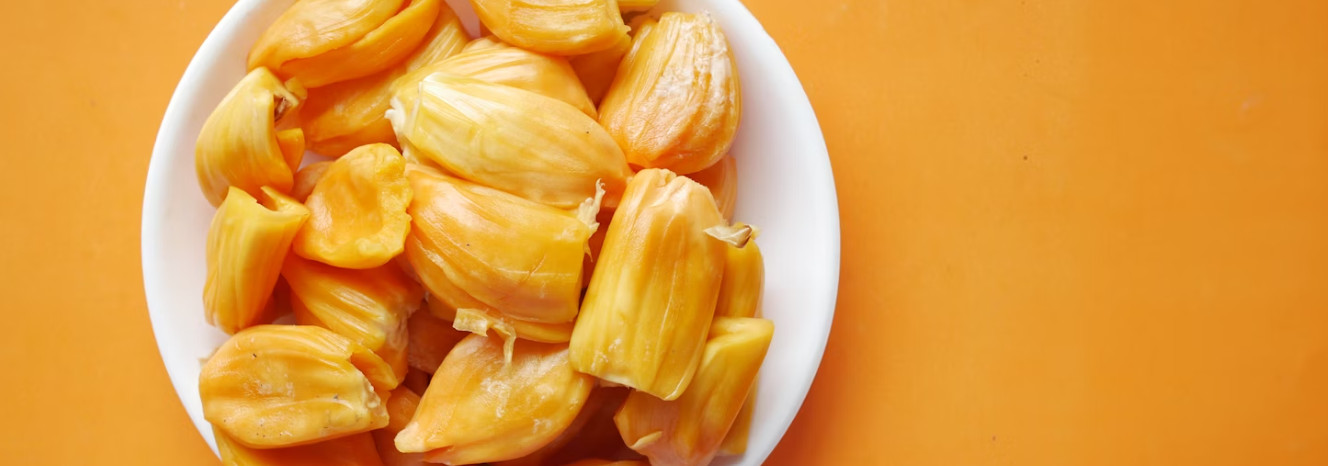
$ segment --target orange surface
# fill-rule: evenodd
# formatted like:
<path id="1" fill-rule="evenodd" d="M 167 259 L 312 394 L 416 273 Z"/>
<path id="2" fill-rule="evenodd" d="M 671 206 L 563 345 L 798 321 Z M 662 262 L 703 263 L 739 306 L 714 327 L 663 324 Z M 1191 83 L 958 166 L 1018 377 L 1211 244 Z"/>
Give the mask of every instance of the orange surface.
<path id="1" fill-rule="evenodd" d="M 1328 1 L 1300 1 L 850 1 L 747 0 L 797 68 L 825 129 L 841 198 L 844 256 L 837 319 L 824 364 L 804 409 L 770 464 L 1033 465 L 1328 465 Z M 138 238 L 142 186 L 156 127 L 187 60 L 231 2 L 186 0 L 121 2 L 78 0 L 66 2 L 12 2 L 0 18 L 4 153 L 0 171 L 0 296 L 4 297 L 0 366 L 7 370 L 0 393 L 0 456 L 6 464 L 216 465 L 175 398 L 150 333 L 140 278 Z"/>

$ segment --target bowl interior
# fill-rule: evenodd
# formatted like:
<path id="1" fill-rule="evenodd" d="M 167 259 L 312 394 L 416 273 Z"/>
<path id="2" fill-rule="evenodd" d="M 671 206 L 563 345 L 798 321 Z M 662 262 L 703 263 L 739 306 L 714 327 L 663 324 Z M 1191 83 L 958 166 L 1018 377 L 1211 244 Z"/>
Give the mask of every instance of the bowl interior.
<path id="1" fill-rule="evenodd" d="M 815 375 L 827 339 L 834 310 L 839 267 L 839 221 L 834 186 L 825 145 L 815 116 L 798 80 L 777 46 L 740 2 L 733 0 L 664 0 L 659 8 L 670 11 L 709 12 L 725 31 L 738 61 L 742 85 L 744 114 L 733 150 L 739 173 L 739 195 L 735 218 L 763 228 L 759 240 L 767 266 L 763 313 L 776 324 L 776 333 L 761 373 L 758 398 L 747 455 L 716 460 L 718 464 L 759 465 L 769 455 L 796 414 Z M 143 214 L 142 244 L 144 279 L 152 324 L 166 368 L 186 410 L 204 438 L 216 450 L 211 428 L 204 419 L 196 385 L 201 364 L 227 336 L 204 322 L 201 298 L 205 275 L 204 242 L 214 210 L 200 193 L 194 172 L 193 147 L 201 126 L 215 105 L 245 73 L 244 58 L 252 42 L 293 0 L 240 0 L 220 22 L 197 52 L 180 82 L 165 114 L 150 164 Z M 467 1 L 448 0 L 473 35 L 478 24 Z"/>

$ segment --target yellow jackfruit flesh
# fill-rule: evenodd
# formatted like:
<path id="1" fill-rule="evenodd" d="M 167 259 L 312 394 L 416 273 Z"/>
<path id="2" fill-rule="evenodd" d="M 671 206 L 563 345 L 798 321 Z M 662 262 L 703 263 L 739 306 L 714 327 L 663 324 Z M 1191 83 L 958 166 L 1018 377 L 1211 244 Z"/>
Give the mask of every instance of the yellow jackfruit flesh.
<path id="1" fill-rule="evenodd" d="M 761 317 L 760 307 L 764 280 L 764 262 L 759 248 L 755 240 L 757 234 L 754 227 L 741 224 L 736 224 L 737 234 L 742 237 L 745 229 L 747 233 L 745 244 L 732 245 L 726 249 L 726 265 L 716 309 L 716 318 L 725 317 Z M 734 424 L 721 444 L 720 455 L 740 455 L 746 451 L 755 402 L 756 391 L 754 387 L 743 405 Z"/>
<path id="2" fill-rule="evenodd" d="M 232 187 L 230 193 L 215 214 L 208 232 L 206 255 L 207 273 L 203 298 L 206 321 L 231 335 L 250 326 L 271 322 L 282 310 L 269 305 L 285 258 L 297 233 L 305 223 L 310 214 L 304 206 L 269 187 L 263 187 L 260 192 L 264 200 L 262 205 L 245 191 Z"/>
<path id="3" fill-rule="evenodd" d="M 332 165 L 332 161 L 321 161 L 309 164 L 301 168 L 295 173 L 294 180 L 294 184 L 290 192 L 290 197 L 302 203 L 307 201 L 307 199 L 318 182 Z"/>
<path id="4" fill-rule="evenodd" d="M 409 339 L 409 367 L 431 374 L 435 372 L 448 352 L 462 339 L 469 334 L 454 329 L 451 322 L 440 318 L 425 309 L 420 309 L 410 316 L 408 323 Z"/>
<path id="5" fill-rule="evenodd" d="M 633 392 L 614 419 L 625 441 L 635 450 L 647 456 L 652 465 L 705 465 L 716 456 L 722 442 L 737 416 L 753 385 L 773 335 L 774 325 L 766 319 L 720 317 L 715 319 L 697 374 L 687 391 L 675 401 L 665 401 L 643 392 Z"/>
<path id="6" fill-rule="evenodd" d="M 741 112 L 740 84 L 735 61 L 723 32 L 709 15 L 671 12 L 664 14 L 647 34 L 636 34 L 632 51 L 625 58 L 600 107 L 600 122 L 619 144 L 632 165 L 648 168 L 665 168 L 684 175 L 696 172 L 711 166 L 727 153 L 734 139 Z"/>
<path id="7" fill-rule="evenodd" d="M 532 51 L 561 55 L 575 55 L 595 52 L 609 47 L 628 31 L 615 0 L 573 0 L 556 2 L 520 0 L 470 0 L 480 20 L 491 32 L 506 42 Z"/>
<path id="8" fill-rule="evenodd" d="M 410 222 L 406 209 L 412 198 L 412 191 L 404 176 L 406 161 L 397 150 L 387 144 L 372 144 L 357 148 L 333 163 L 316 184 L 306 203 L 312 215 L 309 222 L 297 235 L 293 244 L 294 252 L 305 258 L 344 268 L 361 269 L 381 266 L 401 253 Z"/>
<path id="9" fill-rule="evenodd" d="M 468 334 L 487 335 L 496 335 L 505 341 L 505 356 L 509 359 L 515 340 L 519 338 L 540 343 L 565 343 L 569 341 L 573 326 L 572 322 L 555 324 L 534 322 L 510 318 L 497 311 L 489 309 L 454 309 L 438 298 L 431 296 L 425 302 L 430 312 L 417 312 L 412 318 L 428 319 L 430 328 L 436 325 L 445 326 L 448 333 L 444 333 L 442 329 L 430 330 L 440 335 L 422 343 L 424 347 L 420 351 L 420 365 L 430 367 L 425 371 L 431 373 L 455 343 Z M 415 350 L 412 345 L 412 358 Z"/>
<path id="10" fill-rule="evenodd" d="M 718 455 L 743 455 L 747 449 L 755 406 L 757 393 L 757 388 L 754 384 L 736 418 L 720 445 Z"/>
<path id="11" fill-rule="evenodd" d="M 716 316 L 737 317 L 759 317 L 764 278 L 764 265 L 763 258 L 755 240 L 758 230 L 751 226 L 739 223 L 734 226 L 738 245 L 725 248 L 726 259 L 725 268 L 715 312 Z"/>
<path id="12" fill-rule="evenodd" d="M 668 400 L 677 399 L 687 388 L 697 366 L 714 312 L 724 267 L 726 244 L 705 231 L 723 223 L 708 189 L 693 181 L 661 169 L 642 170 L 631 180 L 609 226 L 570 342 L 572 363 L 576 370 Z"/>
<path id="13" fill-rule="evenodd" d="M 309 90 L 308 98 L 300 113 L 309 148 L 315 152 L 332 157 L 338 157 L 361 145 L 376 143 L 398 144 L 385 113 L 390 105 L 393 85 L 399 78 L 412 71 L 456 54 L 465 46 L 469 39 L 458 17 L 445 2 L 440 2 L 436 19 L 419 47 L 400 63 L 388 69 L 372 75 Z"/>
<path id="14" fill-rule="evenodd" d="M 566 346 L 518 341 L 511 362 L 504 362 L 503 343 L 499 339 L 472 335 L 461 341 L 449 354 L 434 376 L 434 381 L 423 396 L 414 417 L 395 439 L 399 451 L 410 453 L 425 452 L 427 461 L 454 464 L 470 464 L 514 459 L 535 451 L 553 440 L 567 428 L 582 408 L 594 384 L 594 378 L 575 372 L 568 363 Z"/>
<path id="15" fill-rule="evenodd" d="M 423 289 L 395 265 L 390 263 L 376 268 L 359 270 L 343 269 L 308 260 L 293 255 L 287 258 L 282 270 L 282 275 L 291 287 L 296 321 L 302 325 L 316 325 L 329 329 L 362 345 L 377 354 L 392 367 L 398 381 L 404 379 L 407 369 L 407 318 L 422 304 Z"/>
<path id="16" fill-rule="evenodd" d="M 563 209 L 572 209 L 594 196 L 600 183 L 607 192 L 606 205 L 614 205 L 631 171 L 618 146 L 594 120 L 565 102 L 518 88 L 439 73 L 428 76 L 421 82 L 413 106 L 394 98 L 389 117 L 401 143 L 456 176 L 537 202 Z"/>
<path id="17" fill-rule="evenodd" d="M 618 0 L 619 9 L 624 12 L 644 11 L 654 7 L 659 3 L 659 0 Z"/>
<path id="18" fill-rule="evenodd" d="M 311 326 L 259 325 L 239 332 L 222 345 L 203 366 L 199 377 L 199 388 L 205 418 L 240 444 L 259 449 L 306 445 L 384 427 L 389 421 L 384 401 L 397 383 L 392 370 L 382 359 L 363 346 L 323 328 Z"/>
<path id="19" fill-rule="evenodd" d="M 261 35 L 248 56 L 249 68 L 267 67 L 284 79 L 295 79 L 309 89 L 374 74 L 389 68 L 407 57 L 423 40 L 438 16 L 441 0 L 298 0 L 288 9 Z"/>
<path id="20" fill-rule="evenodd" d="M 226 95 L 204 123 L 196 144 L 195 161 L 198 180 L 203 193 L 212 206 L 220 205 L 231 186 L 237 187 L 255 197 L 260 196 L 260 187 L 269 186 L 283 193 L 291 190 L 294 172 L 301 162 L 304 150 L 302 133 L 300 129 L 278 130 L 277 124 L 298 107 L 305 97 L 304 90 L 296 86 L 289 89 L 267 69 L 259 68 L 250 72 Z"/>
<path id="21" fill-rule="evenodd" d="M 387 402 L 387 408 L 389 415 L 389 422 L 387 426 L 372 432 L 372 436 L 382 462 L 383 466 L 425 466 L 424 455 L 420 453 L 403 453 L 397 450 L 395 444 L 395 438 L 407 425 L 414 416 L 420 401 L 420 396 L 405 386 L 396 388 Z"/>
<path id="22" fill-rule="evenodd" d="M 584 88 L 586 93 L 592 102 L 597 105 L 602 100 L 612 81 L 623 58 L 631 48 L 632 42 L 631 37 L 623 35 L 611 46 L 603 50 L 570 58 L 570 64 Z"/>
<path id="23" fill-rule="evenodd" d="M 517 459 L 493 463 L 493 466 L 541 466 L 566 463 L 573 460 L 583 458 L 604 458 L 627 459 L 638 458 L 639 454 L 627 448 L 617 431 L 612 419 L 617 410 L 622 406 L 631 390 L 624 387 L 611 387 L 599 386 L 594 388 L 581 410 L 568 428 L 553 441 L 536 451 Z"/>
<path id="24" fill-rule="evenodd" d="M 597 116 L 596 110 L 572 67 L 566 58 L 542 54 L 511 46 L 488 37 L 471 42 L 462 52 L 442 61 L 415 70 L 398 80 L 395 95 L 407 108 L 418 96 L 418 85 L 428 76 L 439 72 L 523 89 L 566 102 L 593 119 Z"/>
<path id="25" fill-rule="evenodd" d="M 213 429 L 223 466 L 385 466 L 379 459 L 374 440 L 368 433 L 361 433 L 301 446 L 266 449 L 257 449 L 248 447 L 235 441 L 218 428 Z"/>
<path id="26" fill-rule="evenodd" d="M 571 322 L 576 317 L 581 287 L 582 261 L 587 241 L 597 226 L 569 212 L 528 201 L 506 193 L 474 184 L 425 169 L 412 169 L 406 174 L 416 194 L 408 211 L 413 220 L 406 244 L 406 258 L 434 299 L 451 310 L 468 309 L 491 311 L 515 319 L 554 324 Z"/>
<path id="27" fill-rule="evenodd" d="M 455 329 L 479 335 L 490 335 L 490 331 L 505 341 L 504 351 L 505 359 L 510 360 L 515 342 L 519 338 L 537 342 L 550 343 L 565 343 L 570 339 L 573 323 L 537 323 L 513 319 L 493 311 L 473 309 L 457 309 L 453 323 Z"/>

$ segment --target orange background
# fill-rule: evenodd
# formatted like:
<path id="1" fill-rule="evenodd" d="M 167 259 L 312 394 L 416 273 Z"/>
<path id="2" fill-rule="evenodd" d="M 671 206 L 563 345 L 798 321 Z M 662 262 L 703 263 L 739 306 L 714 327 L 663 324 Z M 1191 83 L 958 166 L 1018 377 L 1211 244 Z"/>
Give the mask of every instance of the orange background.
<path id="1" fill-rule="evenodd" d="M 1031 465 L 1145 465 L 1328 464 L 1328 1 L 1061 1 L 1015 0 L 848 1 L 747 0 L 797 69 L 824 128 L 840 193 L 844 263 L 834 332 L 812 394 L 770 464 Z M 10 2 L 0 20 L 3 158 L 0 164 L 0 342 L 0 367 L 7 371 L 0 392 L 0 456 L 6 464 L 216 465 L 176 399 L 153 342 L 144 302 L 139 263 L 139 212 L 149 154 L 164 107 L 190 56 L 232 2 L 184 0 Z"/>

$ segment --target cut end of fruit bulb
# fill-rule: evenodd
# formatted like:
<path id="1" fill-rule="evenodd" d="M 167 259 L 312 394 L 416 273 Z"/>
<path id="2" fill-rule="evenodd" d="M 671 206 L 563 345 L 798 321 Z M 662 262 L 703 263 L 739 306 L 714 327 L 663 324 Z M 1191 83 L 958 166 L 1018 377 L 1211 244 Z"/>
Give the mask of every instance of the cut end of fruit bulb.
<path id="1" fill-rule="evenodd" d="M 749 241 L 754 240 L 759 234 L 759 229 L 754 226 L 741 223 L 737 223 L 733 225 L 721 225 L 712 227 L 705 230 L 706 234 L 737 248 L 745 247 Z"/>

